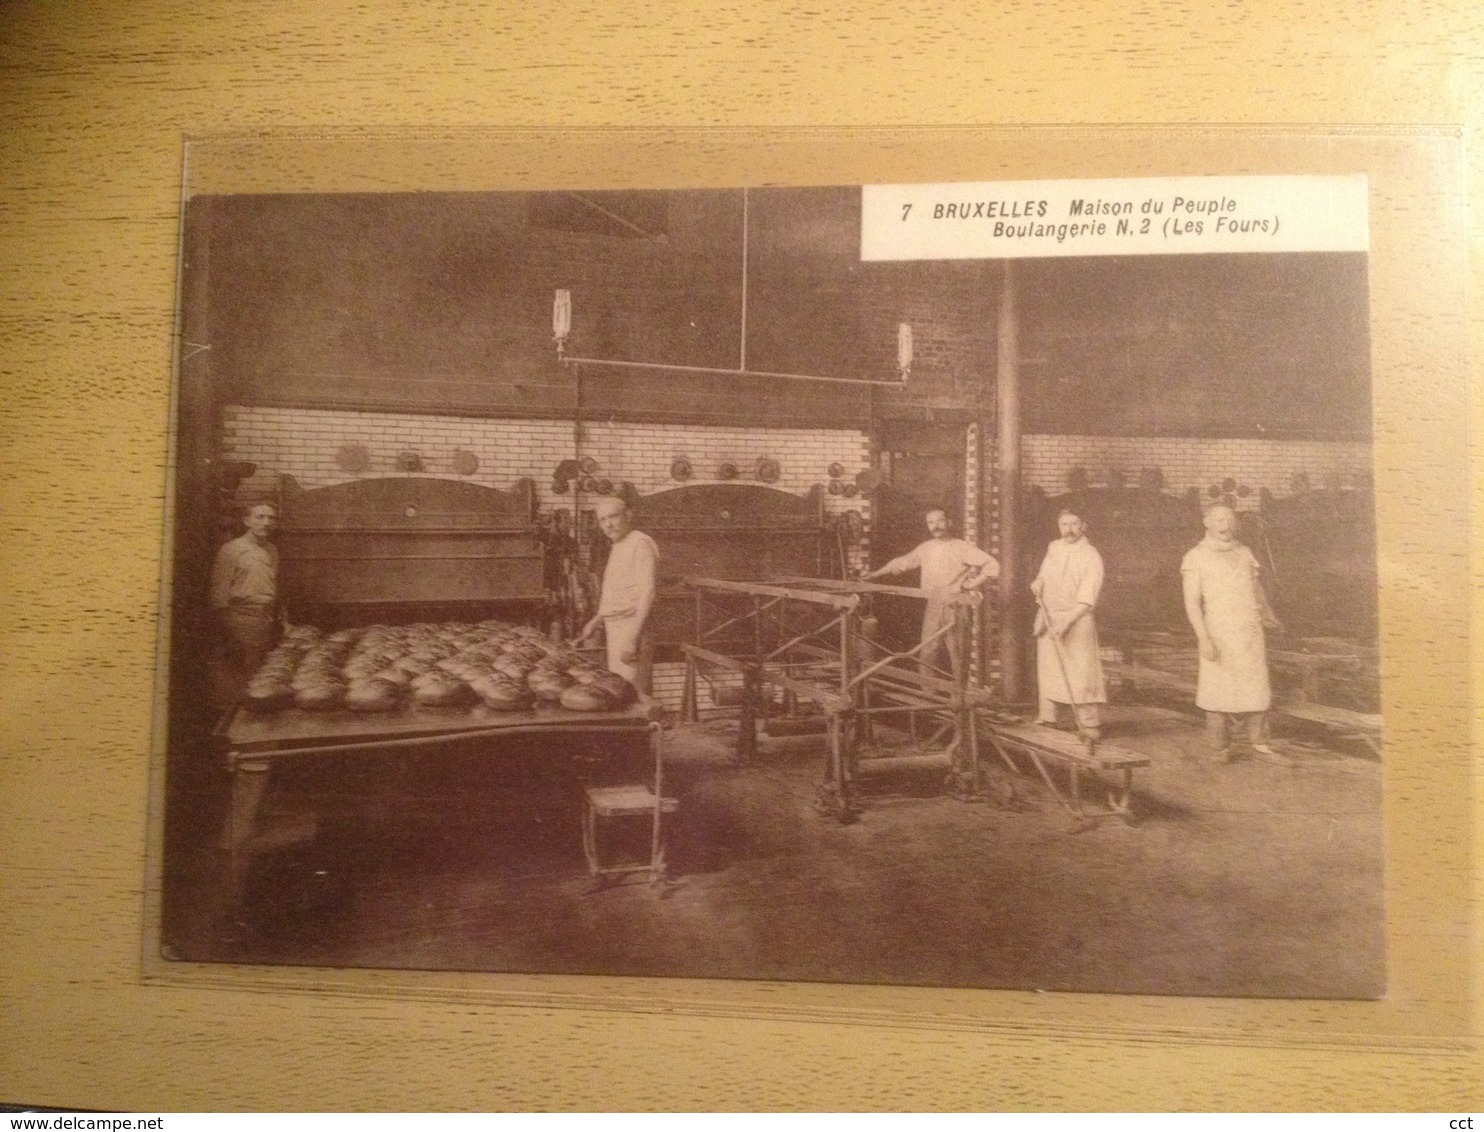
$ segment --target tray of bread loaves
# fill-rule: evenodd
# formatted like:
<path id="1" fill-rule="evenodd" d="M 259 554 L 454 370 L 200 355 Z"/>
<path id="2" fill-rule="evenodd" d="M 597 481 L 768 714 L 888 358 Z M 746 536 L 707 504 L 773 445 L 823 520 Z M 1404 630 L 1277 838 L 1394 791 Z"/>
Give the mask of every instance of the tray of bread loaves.
<path id="1" fill-rule="evenodd" d="M 543 635 L 536 629 L 491 620 L 481 622 L 367 626 L 328 632 L 306 625 L 290 626 L 246 686 L 243 706 L 260 714 L 293 708 L 317 712 L 345 709 L 364 714 L 389 713 L 409 707 L 445 708 L 482 706 L 496 712 L 519 712 L 541 707 L 558 707 L 575 712 L 613 712 L 629 707 L 640 698 L 632 685 L 596 662 L 588 649 L 580 651 Z"/>

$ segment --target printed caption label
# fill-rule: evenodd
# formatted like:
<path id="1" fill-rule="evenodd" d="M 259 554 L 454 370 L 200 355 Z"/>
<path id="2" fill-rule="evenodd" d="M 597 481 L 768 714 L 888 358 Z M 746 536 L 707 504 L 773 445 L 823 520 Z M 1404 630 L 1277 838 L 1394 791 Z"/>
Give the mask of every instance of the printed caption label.
<path id="1" fill-rule="evenodd" d="M 1038 258 L 1085 256 L 1368 251 L 1367 181 L 1364 175 L 1213 177 L 879 185 L 863 187 L 861 257 L 865 261 Z"/>

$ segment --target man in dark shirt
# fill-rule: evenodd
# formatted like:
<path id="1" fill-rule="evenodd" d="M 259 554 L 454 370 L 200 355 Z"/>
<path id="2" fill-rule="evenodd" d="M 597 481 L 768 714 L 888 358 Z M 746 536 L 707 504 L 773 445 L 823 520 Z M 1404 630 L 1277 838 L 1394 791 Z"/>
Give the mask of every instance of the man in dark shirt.
<path id="1" fill-rule="evenodd" d="M 235 700 L 276 642 L 279 627 L 277 589 L 279 555 L 271 540 L 277 521 L 276 509 L 269 502 L 249 506 L 244 515 L 245 533 L 223 545 L 217 555 L 211 577 L 209 602 L 222 636 L 226 660 L 225 693 Z"/>

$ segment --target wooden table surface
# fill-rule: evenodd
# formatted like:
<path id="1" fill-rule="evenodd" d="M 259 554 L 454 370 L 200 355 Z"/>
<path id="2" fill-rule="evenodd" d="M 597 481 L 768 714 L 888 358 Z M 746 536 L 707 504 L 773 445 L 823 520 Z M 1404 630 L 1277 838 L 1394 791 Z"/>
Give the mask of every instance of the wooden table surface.
<path id="1" fill-rule="evenodd" d="M 343 708 L 331 711 L 308 711 L 291 707 L 269 713 L 238 708 L 221 735 L 233 751 L 270 753 L 279 748 L 322 748 L 328 751 L 341 744 L 369 745 L 381 741 L 397 742 L 421 739 L 435 741 L 453 735 L 486 734 L 494 737 L 522 732 L 569 733 L 596 730 L 646 729 L 656 706 L 646 698 L 642 702 L 614 711 L 579 712 L 544 703 L 519 711 L 497 711 L 485 706 L 434 707 L 405 704 L 390 712 L 359 713 Z"/>
<path id="2" fill-rule="evenodd" d="M 219 0 L 17 2 L 0 6 L 0 579 L 0 1035 L 0 1100 L 27 1104 L 128 1110 L 551 1108 L 1428 1109 L 1462 1113 L 1484 1107 L 1480 1030 L 1480 778 L 1465 647 L 1479 544 L 1469 545 L 1463 423 L 1478 410 L 1464 383 L 1464 337 L 1480 345 L 1478 310 L 1456 300 L 1466 273 L 1478 295 L 1481 225 L 1462 214 L 1464 189 L 1483 190 L 1481 146 L 1460 157 L 1457 132 L 1484 119 L 1484 7 L 1473 0 L 1381 0 L 1361 5 L 1048 0 L 991 4 L 866 0 L 850 4 L 589 2 L 229 3 Z M 358 128 L 469 130 L 490 126 L 578 131 L 532 138 L 508 177 L 639 184 L 656 169 L 701 183 L 1148 175 L 1162 172 L 1353 171 L 1354 145 L 1373 153 L 1372 351 L 1375 359 L 1387 757 L 1388 996 L 1379 1003 L 1271 1002 L 564 978 L 168 967 L 143 948 L 155 887 L 160 776 L 152 745 L 183 137 L 299 130 L 351 152 Z M 265 186 L 395 182 L 407 169 L 287 164 L 261 170 Z M 1276 124 L 1267 133 L 1034 130 L 982 136 L 969 125 Z M 429 160 L 421 175 L 442 185 L 449 163 Z M 454 155 L 480 150 L 482 136 L 468 132 Z M 1326 127 L 1373 125 L 1340 141 Z"/>

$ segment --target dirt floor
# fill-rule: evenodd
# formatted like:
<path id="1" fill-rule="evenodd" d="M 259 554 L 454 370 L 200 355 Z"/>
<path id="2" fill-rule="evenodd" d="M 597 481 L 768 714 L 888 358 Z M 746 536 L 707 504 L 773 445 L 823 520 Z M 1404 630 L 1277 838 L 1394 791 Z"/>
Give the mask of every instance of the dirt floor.
<path id="1" fill-rule="evenodd" d="M 756 762 L 739 766 L 732 757 L 733 724 L 679 726 L 668 736 L 668 790 L 681 800 L 670 834 L 670 880 L 594 886 L 581 852 L 579 790 L 550 760 L 514 774 L 473 752 L 359 764 L 353 785 L 344 766 L 276 783 L 274 806 L 318 814 L 316 839 L 265 858 L 253 870 L 243 924 L 223 918 L 221 854 L 207 837 L 179 856 L 167 879 L 166 938 L 171 955 L 192 960 L 341 966 L 713 977 L 1201 995 L 1367 998 L 1384 993 L 1380 763 L 1373 756 L 1280 737 L 1293 765 L 1275 765 L 1250 755 L 1223 766 L 1208 757 L 1197 721 L 1172 710 L 1133 706 L 1111 708 L 1107 740 L 1146 754 L 1152 764 L 1135 772 L 1134 825 L 1115 819 L 1076 823 L 1035 775 L 1013 775 L 986 750 L 989 802 L 962 802 L 941 793 L 941 771 L 872 776 L 858 821 L 843 826 L 814 809 L 821 750 L 818 738 L 765 740 Z"/>

